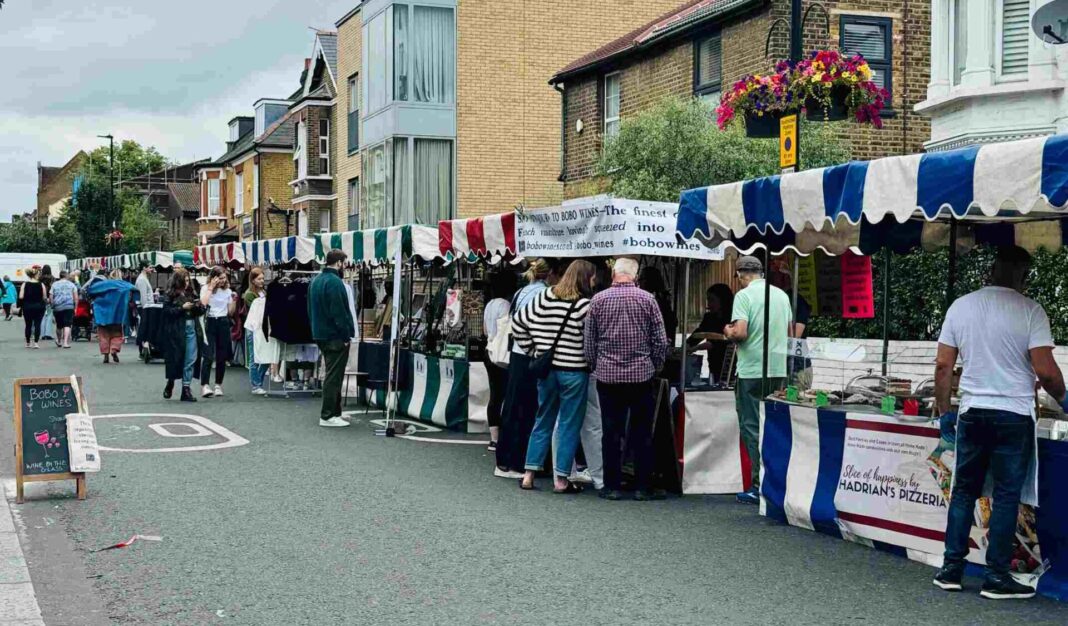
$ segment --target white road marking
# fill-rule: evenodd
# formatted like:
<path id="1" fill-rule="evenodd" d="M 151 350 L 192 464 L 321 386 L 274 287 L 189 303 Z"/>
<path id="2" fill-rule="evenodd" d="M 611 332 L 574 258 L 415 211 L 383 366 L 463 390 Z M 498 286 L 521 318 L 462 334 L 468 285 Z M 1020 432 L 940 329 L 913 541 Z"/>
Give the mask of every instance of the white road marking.
<path id="1" fill-rule="evenodd" d="M 119 414 L 97 415 L 91 416 L 93 420 L 116 418 L 172 418 L 189 420 L 208 430 L 210 434 L 216 434 L 227 440 L 221 443 L 195 446 L 159 448 L 131 449 L 108 447 L 100 444 L 100 450 L 119 452 L 141 453 L 188 452 L 223 449 L 247 445 L 250 441 L 209 419 L 200 416 L 181 414 L 158 414 L 145 413 L 141 414 Z M 182 424 L 192 428 L 192 424 Z M 169 437 L 181 436 L 173 434 Z"/>
<path id="2" fill-rule="evenodd" d="M 177 422 L 170 422 L 166 423 L 157 423 L 149 424 L 149 428 L 162 436 L 167 437 L 179 438 L 211 436 L 213 433 L 205 427 L 195 423 Z M 175 432 L 172 428 L 174 427 L 181 429 L 188 429 L 188 432 Z"/>

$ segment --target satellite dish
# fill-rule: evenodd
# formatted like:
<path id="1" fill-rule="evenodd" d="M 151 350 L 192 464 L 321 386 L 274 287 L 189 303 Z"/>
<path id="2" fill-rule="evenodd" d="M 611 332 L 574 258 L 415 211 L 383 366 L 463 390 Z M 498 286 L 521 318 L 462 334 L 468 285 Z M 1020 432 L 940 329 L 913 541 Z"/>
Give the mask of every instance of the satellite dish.
<path id="1" fill-rule="evenodd" d="M 1057 45 L 1068 43 L 1068 0 L 1054 0 L 1036 10 L 1032 18 L 1031 24 L 1034 34 L 1046 43 Z"/>

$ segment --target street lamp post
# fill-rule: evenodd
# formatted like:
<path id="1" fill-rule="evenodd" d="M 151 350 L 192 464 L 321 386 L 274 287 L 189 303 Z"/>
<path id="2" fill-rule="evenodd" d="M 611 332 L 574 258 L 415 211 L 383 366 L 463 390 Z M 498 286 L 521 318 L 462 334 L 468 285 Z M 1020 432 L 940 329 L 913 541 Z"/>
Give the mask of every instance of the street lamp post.
<path id="1" fill-rule="evenodd" d="M 109 207 L 108 214 L 112 221 L 112 228 L 114 228 L 116 218 L 114 208 L 114 136 L 110 133 L 106 135 L 99 135 L 96 137 L 109 140 Z M 108 227 L 105 222 L 105 229 Z"/>

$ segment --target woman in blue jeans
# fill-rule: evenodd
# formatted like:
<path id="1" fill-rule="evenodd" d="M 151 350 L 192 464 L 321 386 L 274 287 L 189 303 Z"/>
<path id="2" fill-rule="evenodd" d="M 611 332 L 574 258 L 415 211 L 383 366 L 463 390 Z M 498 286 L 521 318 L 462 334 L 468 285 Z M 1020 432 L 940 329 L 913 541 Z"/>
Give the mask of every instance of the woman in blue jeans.
<path id="1" fill-rule="evenodd" d="M 568 480 L 579 443 L 579 436 L 585 415 L 589 376 L 583 348 L 584 326 L 596 273 L 595 265 L 580 259 L 570 265 L 558 284 L 542 291 L 528 304 L 514 315 L 512 333 L 517 345 L 527 354 L 534 358 L 552 351 L 552 364 L 547 376 L 538 382 L 538 410 L 534 427 L 528 443 L 524 476 L 520 481 L 520 488 L 527 490 L 533 489 L 534 473 L 540 469 L 549 452 L 554 428 L 556 426 L 556 454 L 554 472 L 554 493 L 577 493 L 582 489 Z"/>
<path id="2" fill-rule="evenodd" d="M 160 333 L 161 349 L 164 355 L 166 372 L 166 384 L 163 394 L 164 399 L 171 399 L 176 380 L 182 379 L 181 401 L 196 402 L 191 392 L 191 386 L 194 375 L 194 370 L 197 363 L 200 327 L 197 318 L 204 314 L 205 309 L 191 289 L 188 274 L 184 269 L 178 267 L 173 273 L 166 293 L 163 298 L 163 327 Z"/>

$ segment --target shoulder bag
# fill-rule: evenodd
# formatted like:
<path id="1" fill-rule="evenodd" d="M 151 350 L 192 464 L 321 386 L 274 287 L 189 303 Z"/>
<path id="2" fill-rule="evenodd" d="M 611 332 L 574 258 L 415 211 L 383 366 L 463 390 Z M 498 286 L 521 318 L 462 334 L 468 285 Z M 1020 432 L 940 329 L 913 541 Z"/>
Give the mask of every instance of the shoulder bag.
<path id="1" fill-rule="evenodd" d="M 550 373 L 556 348 L 569 320 L 571 315 L 577 307 L 578 299 L 571 306 L 564 318 L 551 346 L 548 350 L 534 358 L 531 362 L 528 370 L 539 379 L 545 379 Z"/>

